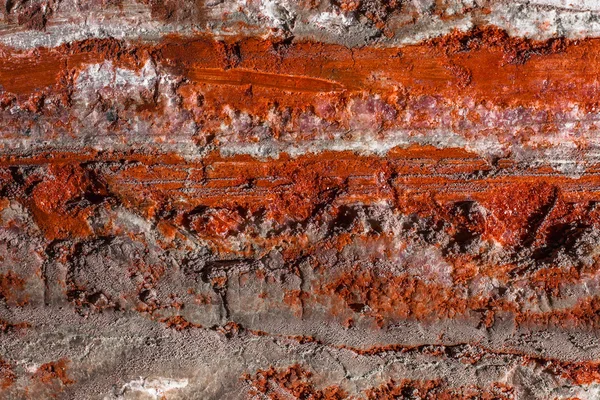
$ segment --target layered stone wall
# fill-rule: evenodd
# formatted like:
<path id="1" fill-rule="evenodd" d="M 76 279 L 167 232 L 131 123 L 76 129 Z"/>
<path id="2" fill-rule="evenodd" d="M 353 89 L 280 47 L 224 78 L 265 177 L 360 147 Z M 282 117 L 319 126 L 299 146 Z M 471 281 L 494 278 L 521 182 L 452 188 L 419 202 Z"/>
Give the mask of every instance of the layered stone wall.
<path id="1" fill-rule="evenodd" d="M 378 0 L 14 0 L 0 1 L 0 399 L 600 399 L 600 80 L 600 6 L 596 1 Z"/>

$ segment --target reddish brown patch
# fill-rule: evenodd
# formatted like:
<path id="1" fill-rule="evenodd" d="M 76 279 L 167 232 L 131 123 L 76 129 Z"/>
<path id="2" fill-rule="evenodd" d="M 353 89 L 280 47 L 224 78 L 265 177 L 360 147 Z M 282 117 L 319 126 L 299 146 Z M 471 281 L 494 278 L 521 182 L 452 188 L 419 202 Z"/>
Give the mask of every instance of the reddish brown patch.
<path id="1" fill-rule="evenodd" d="M 201 235 L 207 237 L 226 237 L 238 231 L 244 221 L 243 218 L 237 210 L 219 209 L 212 209 L 200 214 L 192 214 L 190 217 L 190 224 L 193 229 Z"/>
<path id="2" fill-rule="evenodd" d="M 591 361 L 569 363 L 556 361 L 550 364 L 550 369 L 552 373 L 567 379 L 575 385 L 587 385 L 600 382 L 600 363 Z"/>
<path id="3" fill-rule="evenodd" d="M 528 38 L 510 36 L 505 30 L 494 26 L 477 26 L 465 32 L 457 30 L 447 35 L 429 40 L 427 43 L 449 55 L 454 55 L 483 49 L 498 50 L 502 52 L 504 61 L 513 64 L 523 64 L 533 56 L 545 56 L 554 54 L 564 52 L 568 46 L 576 45 L 578 41 L 570 40 L 563 38 L 554 38 L 542 41 L 533 40 Z"/>
<path id="4" fill-rule="evenodd" d="M 54 0 L 32 0 L 25 2 L 18 2 L 7 0 L 3 0 L 0 4 L 5 12 L 6 13 L 5 17 L 10 22 L 15 23 L 28 29 L 40 30 L 44 30 L 48 20 L 53 13 L 58 1 Z"/>
<path id="5" fill-rule="evenodd" d="M 239 335 L 244 329 L 241 325 L 232 321 L 228 322 L 224 326 L 217 328 L 217 331 L 221 333 L 227 337 L 228 338 Z"/>
<path id="6" fill-rule="evenodd" d="M 489 212 L 486 217 L 484 234 L 486 238 L 491 238 L 506 246 L 514 246 L 522 244 L 532 244 L 538 229 L 541 225 L 557 196 L 557 189 L 543 182 L 535 185 L 527 184 L 518 184 L 504 186 L 489 194 L 482 204 Z"/>
<path id="7" fill-rule="evenodd" d="M 196 294 L 194 298 L 196 304 L 202 305 L 206 305 L 213 304 L 214 302 L 213 295 L 211 294 Z"/>
<path id="8" fill-rule="evenodd" d="M 285 369 L 278 370 L 272 367 L 267 370 L 260 370 L 253 376 L 248 374 L 243 377 L 254 389 L 250 393 L 251 395 L 262 394 L 270 399 L 277 400 L 284 400 L 291 396 L 292 398 L 302 399 L 338 400 L 347 398 L 347 393 L 337 386 L 330 386 L 323 389 L 317 389 L 311 380 L 312 373 L 304 369 L 299 365 L 295 364 Z"/>
<path id="9" fill-rule="evenodd" d="M 377 388 L 371 389 L 366 391 L 367 399 L 372 400 L 389 400 L 401 398 L 417 398 L 428 399 L 451 400 L 482 399 L 480 400 L 511 400 L 516 399 L 514 388 L 504 384 L 498 383 L 494 383 L 488 388 L 482 388 L 474 386 L 454 387 L 450 387 L 442 380 L 414 380 L 404 379 L 398 382 L 393 380 Z"/>
<path id="10" fill-rule="evenodd" d="M 468 315 L 469 311 L 491 308 L 498 309 L 515 309 L 508 303 L 494 300 L 490 298 L 482 298 L 464 297 L 449 287 L 434 283 L 429 283 L 420 278 L 411 276 L 407 274 L 394 275 L 383 271 L 367 268 L 363 269 L 354 269 L 340 274 L 330 282 L 323 285 L 321 289 L 316 289 L 319 295 L 328 297 L 332 296 L 343 300 L 343 307 L 331 309 L 336 314 L 340 313 L 344 315 L 350 310 L 373 317 L 380 326 L 391 319 L 408 318 L 419 320 L 433 320 L 442 318 L 454 318 Z"/>
<path id="11" fill-rule="evenodd" d="M 0 299 L 2 299 L 9 303 L 22 306 L 28 303 L 28 296 L 24 293 L 26 281 L 16 273 L 13 271 L 9 271 L 5 273 L 0 273 Z"/>
<path id="12" fill-rule="evenodd" d="M 52 165 L 48 170 L 48 175 L 44 177 L 30 177 L 33 188 L 31 195 L 25 199 L 30 206 L 36 223 L 44 232 L 48 240 L 80 237 L 85 238 L 91 234 L 87 219 L 94 209 L 93 203 L 103 198 L 106 194 L 99 180 L 91 178 L 86 170 L 76 165 Z M 40 178 L 41 182 L 35 181 Z"/>
<path id="13" fill-rule="evenodd" d="M 57 361 L 42 364 L 31 378 L 32 379 L 48 385 L 53 385 L 58 383 L 64 386 L 72 385 L 76 382 L 69 378 L 67 372 L 67 367 L 70 362 L 67 358 L 63 358 Z"/>
<path id="14" fill-rule="evenodd" d="M 289 306 L 299 318 L 302 316 L 303 305 L 305 300 L 310 297 L 309 293 L 299 290 L 287 290 L 284 294 L 283 302 Z"/>
<path id="15" fill-rule="evenodd" d="M 176 0 L 138 0 L 139 2 L 150 5 L 152 18 L 153 18 L 167 22 L 178 22 L 187 21 L 195 19 L 194 22 L 202 22 L 201 15 L 204 2 L 203 0 L 194 0 L 190 1 Z"/>
<path id="16" fill-rule="evenodd" d="M 12 365 L 6 361 L 0 358 L 0 391 L 7 389 L 13 385 L 17 378 L 16 374 L 14 373 Z"/>
<path id="17" fill-rule="evenodd" d="M 202 326 L 188 321 L 183 317 L 178 315 L 165 318 L 161 319 L 160 322 L 165 323 L 167 327 L 175 330 L 180 331 L 186 330 L 192 328 L 202 328 Z"/>
<path id="18" fill-rule="evenodd" d="M 219 289 L 225 288 L 228 279 L 227 276 L 218 276 L 211 279 L 211 284 L 212 284 L 214 288 Z"/>
<path id="19" fill-rule="evenodd" d="M 18 332 L 28 328 L 32 325 L 26 322 L 20 322 L 16 323 L 10 322 L 0 319 L 0 332 L 4 333 L 17 331 Z"/>

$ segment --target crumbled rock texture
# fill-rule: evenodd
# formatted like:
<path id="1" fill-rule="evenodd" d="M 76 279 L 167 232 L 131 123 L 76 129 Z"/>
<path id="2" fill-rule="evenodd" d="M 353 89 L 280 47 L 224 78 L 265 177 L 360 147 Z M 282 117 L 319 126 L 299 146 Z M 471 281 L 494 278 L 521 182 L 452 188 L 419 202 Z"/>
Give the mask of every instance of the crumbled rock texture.
<path id="1" fill-rule="evenodd" d="M 600 5 L 593 0 L 1 0 L 0 5 L 0 399 L 541 399 L 600 399 Z"/>

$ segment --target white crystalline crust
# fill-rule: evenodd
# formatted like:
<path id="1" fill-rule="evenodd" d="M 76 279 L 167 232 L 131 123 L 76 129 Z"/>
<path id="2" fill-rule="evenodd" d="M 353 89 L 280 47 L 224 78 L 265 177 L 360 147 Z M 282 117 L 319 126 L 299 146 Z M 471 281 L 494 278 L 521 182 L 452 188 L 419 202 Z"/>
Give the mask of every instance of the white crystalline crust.
<path id="1" fill-rule="evenodd" d="M 493 25 L 506 30 L 511 34 L 540 40 L 558 36 L 577 38 L 600 36 L 600 2 L 593 0 L 504 1 L 466 0 L 446 1 L 444 9 L 438 10 L 430 0 L 415 0 L 406 3 L 389 14 L 386 21 L 387 30 L 394 35 L 385 35 L 361 14 L 343 11 L 333 3 L 323 1 L 314 10 L 304 6 L 304 2 L 285 0 L 266 0 L 256 1 L 230 0 L 206 2 L 199 12 L 203 18 L 184 20 L 164 21 L 154 17 L 149 6 L 140 1 L 124 0 L 119 7 L 108 5 L 104 7 L 89 5 L 83 10 L 80 1 L 66 0 L 57 4 L 42 31 L 15 24 L 8 14 L 0 15 L 0 43 L 17 48 L 54 47 L 65 43 L 92 38 L 111 38 L 148 41 L 155 41 L 172 34 L 186 35 L 208 34 L 225 37 L 233 35 L 278 36 L 312 39 L 351 46 L 374 44 L 388 46 L 415 43 L 456 30 L 464 31 L 475 25 Z M 407 15 L 415 19 L 407 23 Z"/>

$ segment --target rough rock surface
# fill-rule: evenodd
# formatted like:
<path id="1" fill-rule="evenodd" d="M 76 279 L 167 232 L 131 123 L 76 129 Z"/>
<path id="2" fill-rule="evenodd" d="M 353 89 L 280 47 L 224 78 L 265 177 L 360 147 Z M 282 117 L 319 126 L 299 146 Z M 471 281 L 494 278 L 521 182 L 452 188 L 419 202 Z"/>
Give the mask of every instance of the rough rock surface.
<path id="1" fill-rule="evenodd" d="M 600 399 L 600 4 L 593 0 L 94 0 L 1 0 L 0 11 L 0 399 Z"/>

